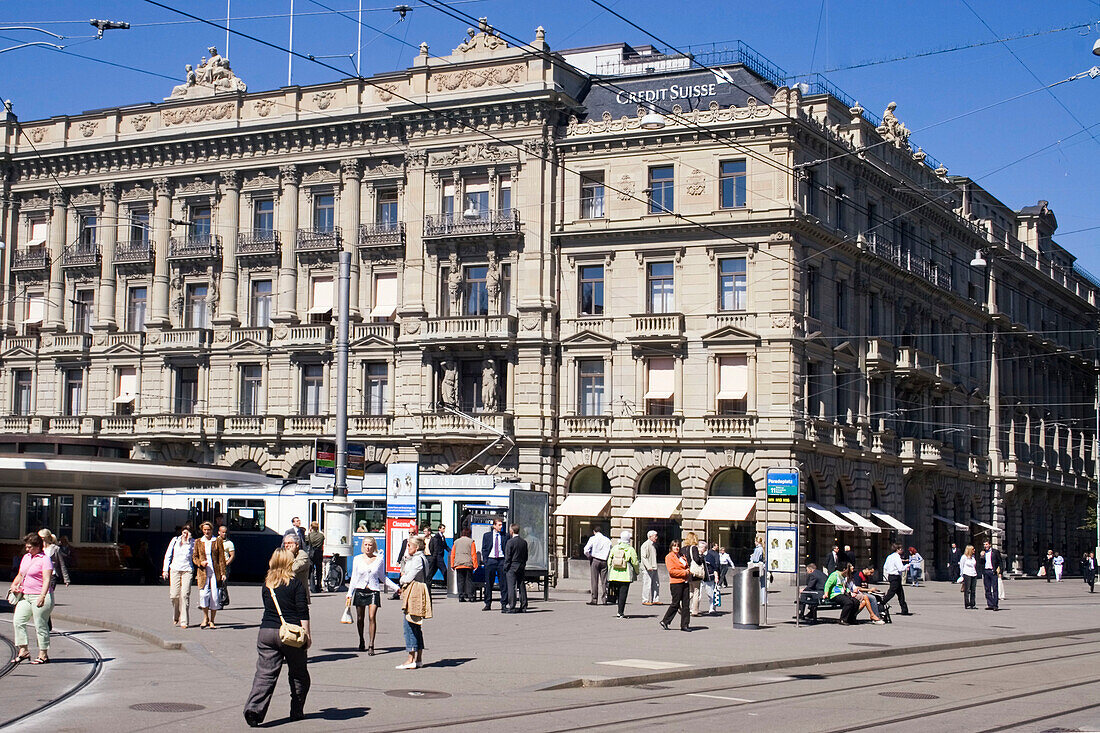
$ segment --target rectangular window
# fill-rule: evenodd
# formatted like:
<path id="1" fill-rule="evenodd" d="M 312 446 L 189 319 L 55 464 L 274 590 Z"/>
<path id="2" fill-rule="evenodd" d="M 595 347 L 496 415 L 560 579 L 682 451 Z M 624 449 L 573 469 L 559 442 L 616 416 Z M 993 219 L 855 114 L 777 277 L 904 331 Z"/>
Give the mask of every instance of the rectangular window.
<path id="1" fill-rule="evenodd" d="M 313 220 L 314 229 L 320 232 L 330 232 L 334 231 L 335 225 L 335 196 L 331 193 L 318 194 L 314 197 Z"/>
<path id="2" fill-rule="evenodd" d="M 718 358 L 718 391 L 716 397 L 717 413 L 725 415 L 734 414 L 744 414 L 747 410 L 747 395 L 749 387 L 748 372 L 748 356 L 730 356 Z"/>
<path id="3" fill-rule="evenodd" d="M 151 239 L 150 212 L 146 209 L 138 209 L 130 211 L 130 242 L 135 244 L 150 245 Z"/>
<path id="4" fill-rule="evenodd" d="M 396 229 L 398 222 L 398 195 L 396 190 L 386 190 L 378 192 L 376 211 L 376 223 L 380 226 L 386 229 Z"/>
<path id="5" fill-rule="evenodd" d="M 27 498 L 26 519 L 26 532 L 37 532 L 41 529 L 48 528 L 57 536 L 73 537 L 73 495 L 28 494 Z"/>
<path id="6" fill-rule="evenodd" d="M 720 162 L 720 208 L 735 208 L 747 206 L 747 187 L 746 162 L 743 158 L 739 160 L 726 161 Z"/>
<path id="7" fill-rule="evenodd" d="M 805 212 L 812 216 L 817 216 L 817 207 L 816 203 L 817 195 L 817 188 L 815 175 L 813 171 L 807 169 L 805 172 L 804 191 L 805 203 Z"/>
<path id="8" fill-rule="evenodd" d="M 669 356 L 668 357 L 650 358 L 647 363 L 647 390 L 644 397 L 647 415 L 669 415 L 673 414 L 675 402 L 675 360 Z"/>
<path id="9" fill-rule="evenodd" d="M 79 243 L 84 247 L 94 247 L 97 241 L 97 217 L 93 214 L 88 214 L 80 216 L 80 224 Z"/>
<path id="10" fill-rule="evenodd" d="M 850 410 L 857 387 L 855 376 L 851 371 L 841 370 L 835 373 L 836 387 L 836 412 L 835 421 L 839 424 L 850 424 Z"/>
<path id="11" fill-rule="evenodd" d="M 84 499 L 83 514 L 81 529 L 81 541 L 88 543 L 114 543 L 117 539 L 117 498 L 112 496 L 85 495 Z"/>
<path id="12" fill-rule="evenodd" d="M 365 410 L 366 415 L 389 415 L 388 390 L 388 364 L 384 362 L 368 362 L 365 366 L 365 378 L 366 388 L 364 392 L 366 401 Z"/>
<path id="13" fill-rule="evenodd" d="M 511 204 L 511 182 L 509 178 L 503 178 L 500 182 L 499 187 L 497 205 L 497 210 L 504 216 L 508 216 L 512 207 Z"/>
<path id="14" fill-rule="evenodd" d="M 273 289 L 273 280 L 252 280 L 250 286 L 250 322 L 252 327 L 261 328 L 269 327 L 271 322 L 271 309 Z"/>
<path id="15" fill-rule="evenodd" d="M 807 267 L 805 276 L 806 286 L 804 300 L 806 315 L 813 318 L 820 318 L 820 308 L 818 288 L 819 286 L 818 269 L 814 267 Z"/>
<path id="16" fill-rule="evenodd" d="M 604 174 L 601 170 L 597 172 L 582 173 L 581 184 L 580 215 L 582 219 L 604 218 L 605 214 L 604 198 L 605 194 Z"/>
<path id="17" fill-rule="evenodd" d="M 375 274 L 373 286 L 373 307 L 369 315 L 373 319 L 377 321 L 387 321 L 392 320 L 396 312 L 398 304 L 397 272 Z"/>
<path id="18" fill-rule="evenodd" d="M 464 360 L 460 362 L 459 387 L 459 393 L 460 409 L 471 413 L 481 411 L 484 407 L 482 395 L 484 372 L 484 362 L 480 360 Z"/>
<path id="19" fill-rule="evenodd" d="M 442 522 L 442 502 L 438 501 L 420 500 L 418 510 L 418 518 L 419 526 L 423 527 L 425 526 L 438 527 Z"/>
<path id="20" fill-rule="evenodd" d="M 31 370 L 23 369 L 13 370 L 13 398 L 12 411 L 13 415 L 25 416 L 30 415 L 32 410 L 33 378 Z"/>
<path id="21" fill-rule="evenodd" d="M 355 533 L 378 533 L 385 532 L 386 507 L 384 500 L 354 500 L 354 511 Z"/>
<path id="22" fill-rule="evenodd" d="M 208 285 L 204 283 L 195 283 L 186 285 L 185 308 L 185 328 L 198 329 L 207 328 L 209 307 L 208 300 Z"/>
<path id="23" fill-rule="evenodd" d="M 309 315 L 311 323 L 326 324 L 330 321 L 333 308 L 333 279 L 329 277 L 318 277 L 311 280 L 310 295 L 310 304 Z"/>
<path id="24" fill-rule="evenodd" d="M 147 302 L 147 287 L 132 287 L 128 289 L 127 298 L 127 332 L 141 332 L 145 331 L 146 312 Z"/>
<path id="25" fill-rule="evenodd" d="M 599 416 L 604 414 L 605 392 L 604 361 L 600 359 L 584 359 L 578 361 L 579 387 L 579 396 L 578 413 L 583 416 Z"/>
<path id="26" fill-rule="evenodd" d="M 75 297 L 71 302 L 73 318 L 72 329 L 74 333 L 91 333 L 91 328 L 93 324 L 94 306 L 94 291 L 90 289 L 84 289 L 75 291 Z"/>
<path id="27" fill-rule="evenodd" d="M 65 375 L 63 414 L 67 416 L 76 416 L 82 414 L 83 406 L 84 382 L 84 371 L 80 369 L 67 369 Z"/>
<path id="28" fill-rule="evenodd" d="M 116 371 L 116 384 L 115 397 L 113 401 L 116 415 L 133 415 L 138 389 L 138 384 L 136 367 L 119 367 Z"/>
<path id="29" fill-rule="evenodd" d="M 746 297 L 747 283 L 745 258 L 727 258 L 719 261 L 719 289 L 720 311 L 740 311 L 746 309 Z"/>
<path id="30" fill-rule="evenodd" d="M 258 235 L 269 236 L 274 233 L 275 227 L 275 204 L 273 199 L 269 198 L 253 200 L 253 229 Z"/>
<path id="31" fill-rule="evenodd" d="M 463 190 L 464 195 L 462 217 L 466 219 L 487 219 L 489 212 L 489 197 L 490 185 L 488 177 L 468 179 L 464 181 Z"/>
<path id="32" fill-rule="evenodd" d="M 176 379 L 176 386 L 175 413 L 186 415 L 195 413 L 198 402 L 198 367 L 177 367 L 175 371 Z"/>
<path id="33" fill-rule="evenodd" d="M 664 213 L 673 211 L 674 203 L 674 166 L 658 166 L 649 168 L 649 200 L 648 209 L 649 213 Z"/>
<path id="34" fill-rule="evenodd" d="M 0 492 L 0 539 L 20 539 L 20 519 L 22 512 L 21 502 L 22 494 L 14 492 Z"/>
<path id="35" fill-rule="evenodd" d="M 440 266 L 439 293 L 439 313 L 440 317 L 448 317 L 451 315 L 450 276 L 450 268 L 447 266 Z"/>
<path id="36" fill-rule="evenodd" d="M 443 196 L 441 208 L 441 212 L 444 220 L 449 221 L 453 219 L 454 212 L 455 192 L 455 186 L 452 182 L 443 185 Z"/>
<path id="37" fill-rule="evenodd" d="M 878 223 L 877 204 L 871 202 L 867 202 L 866 221 L 866 229 L 869 231 L 874 229 Z"/>
<path id="38" fill-rule="evenodd" d="M 189 233 L 191 237 L 198 239 L 210 237 L 211 229 L 212 212 L 210 206 L 193 206 L 190 210 L 190 222 Z"/>
<path id="39" fill-rule="evenodd" d="M 848 329 L 847 298 L 847 290 L 846 281 L 839 279 L 836 283 L 835 310 L 837 327 L 843 329 Z"/>
<path id="40" fill-rule="evenodd" d="M 469 266 L 464 268 L 463 294 L 464 302 L 464 315 L 481 316 L 488 315 L 489 301 L 486 283 L 488 270 L 487 266 Z"/>
<path id="41" fill-rule="evenodd" d="M 301 366 L 301 415 L 321 415 L 324 405 L 324 377 L 323 366 L 318 364 L 309 364 Z"/>
<path id="42" fill-rule="evenodd" d="M 845 211 L 847 206 L 845 198 L 845 190 L 841 185 L 836 185 L 834 193 L 835 206 L 834 217 L 834 223 L 836 228 L 845 232 L 846 228 Z"/>
<path id="43" fill-rule="evenodd" d="M 230 532 L 240 531 L 245 532 L 262 532 L 266 530 L 265 503 L 263 499 L 238 499 L 228 498 L 226 502 L 226 513 L 227 527 Z"/>
<path id="44" fill-rule="evenodd" d="M 880 321 L 878 295 L 876 292 L 870 292 L 867 297 L 868 303 L 868 337 L 876 338 L 880 336 Z"/>
<path id="45" fill-rule="evenodd" d="M 510 263 L 501 263 L 501 270 L 500 310 L 502 315 L 509 315 L 513 313 L 512 300 L 512 267 Z"/>
<path id="46" fill-rule="evenodd" d="M 595 316 L 604 314 L 604 265 L 584 265 L 579 268 L 579 292 L 580 296 L 579 311 L 581 315 Z"/>
<path id="47" fill-rule="evenodd" d="M 43 292 L 39 291 L 27 291 L 25 303 L 25 318 L 23 322 L 26 333 L 34 333 L 37 328 L 42 325 L 45 315 L 45 296 Z"/>
<path id="48" fill-rule="evenodd" d="M 806 366 L 806 396 L 804 400 L 808 417 L 815 418 L 823 417 L 824 386 L 821 377 L 821 366 L 815 362 L 808 362 Z"/>
<path id="49" fill-rule="evenodd" d="M 42 247 L 46 245 L 49 237 L 49 225 L 47 221 L 43 219 L 33 219 L 29 221 L 30 227 L 30 239 L 27 243 L 27 248 Z"/>
<path id="50" fill-rule="evenodd" d="M 240 370 L 240 415 L 245 416 L 257 416 L 263 414 L 263 370 L 261 365 L 241 365 Z"/>
<path id="51" fill-rule="evenodd" d="M 118 527 L 123 530 L 130 529 L 141 529 L 146 530 L 150 528 L 151 510 L 149 499 L 120 497 L 118 501 Z"/>
<path id="52" fill-rule="evenodd" d="M 655 314 L 675 312 L 674 297 L 674 271 L 672 262 L 657 262 L 648 264 L 647 273 L 648 312 Z"/>

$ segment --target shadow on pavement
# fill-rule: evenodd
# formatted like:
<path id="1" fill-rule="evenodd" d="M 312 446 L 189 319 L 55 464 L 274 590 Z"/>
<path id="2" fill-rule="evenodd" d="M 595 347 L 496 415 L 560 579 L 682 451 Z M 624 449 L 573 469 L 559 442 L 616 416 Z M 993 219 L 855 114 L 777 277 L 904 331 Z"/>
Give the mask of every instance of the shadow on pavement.
<path id="1" fill-rule="evenodd" d="M 422 668 L 436 667 L 445 668 L 452 667 L 457 667 L 474 660 L 477 658 L 450 658 L 448 659 L 443 659 L 428 663 L 423 664 Z"/>
<path id="2" fill-rule="evenodd" d="M 356 658 L 358 655 L 354 653 L 338 653 L 334 654 L 326 654 L 310 657 L 308 662 L 313 664 L 321 662 L 328 662 Z"/>

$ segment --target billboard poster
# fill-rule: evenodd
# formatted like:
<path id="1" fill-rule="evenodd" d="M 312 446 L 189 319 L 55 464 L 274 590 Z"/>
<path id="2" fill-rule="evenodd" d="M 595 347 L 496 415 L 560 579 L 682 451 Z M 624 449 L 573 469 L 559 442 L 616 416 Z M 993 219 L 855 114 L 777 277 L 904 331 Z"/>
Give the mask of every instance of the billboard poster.
<path id="1" fill-rule="evenodd" d="M 334 442 L 317 440 L 315 443 L 315 473 L 319 475 L 335 476 L 336 454 L 336 446 Z"/>
<path id="2" fill-rule="evenodd" d="M 520 528 L 520 536 L 528 542 L 528 559 L 526 567 L 528 572 L 544 573 L 548 571 L 549 494 L 544 491 L 513 489 L 510 494 L 509 524 L 518 524 Z"/>
<path id="3" fill-rule="evenodd" d="M 365 474 L 366 452 L 364 444 L 360 444 L 348 443 L 347 447 L 346 478 L 353 478 L 362 479 Z"/>
<path id="4" fill-rule="evenodd" d="M 385 543 L 386 573 L 400 572 L 401 568 L 398 562 L 398 556 L 403 543 L 409 536 L 410 532 L 415 532 L 417 523 L 416 517 L 407 518 L 387 516 L 386 523 Z"/>
<path id="5" fill-rule="evenodd" d="M 774 573 L 797 573 L 798 534 L 797 527 L 768 527 L 766 533 L 766 563 L 768 571 Z"/>
<path id="6" fill-rule="evenodd" d="M 415 522 L 417 518 L 418 498 L 418 463 L 394 463 L 387 466 L 386 505 L 386 518 L 410 518 Z"/>

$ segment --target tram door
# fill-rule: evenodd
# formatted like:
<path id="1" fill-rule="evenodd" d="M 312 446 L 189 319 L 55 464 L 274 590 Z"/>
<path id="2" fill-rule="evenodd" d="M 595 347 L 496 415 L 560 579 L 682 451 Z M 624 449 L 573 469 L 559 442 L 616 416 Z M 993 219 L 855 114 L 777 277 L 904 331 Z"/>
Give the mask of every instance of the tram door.
<path id="1" fill-rule="evenodd" d="M 216 533 L 218 524 L 224 523 L 224 516 L 222 512 L 222 505 L 219 500 L 211 499 L 189 499 L 188 520 L 192 528 L 192 534 L 196 537 L 201 536 L 201 523 L 208 521 L 214 525 Z"/>
<path id="2" fill-rule="evenodd" d="M 326 501 L 318 500 L 310 500 L 309 505 L 309 523 L 318 522 L 320 530 L 323 532 L 325 531 L 325 509 Z M 307 526 L 304 528 L 308 534 L 310 527 Z"/>

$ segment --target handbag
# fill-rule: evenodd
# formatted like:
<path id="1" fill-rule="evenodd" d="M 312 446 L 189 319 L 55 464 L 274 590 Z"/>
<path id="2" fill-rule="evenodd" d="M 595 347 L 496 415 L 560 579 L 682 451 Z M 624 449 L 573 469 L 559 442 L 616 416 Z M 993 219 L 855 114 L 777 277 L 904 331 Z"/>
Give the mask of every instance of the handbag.
<path id="1" fill-rule="evenodd" d="M 218 595 L 219 605 L 223 607 L 229 606 L 230 602 L 230 598 L 227 587 L 224 585 L 220 585 L 218 588 Z"/>
<path id="2" fill-rule="evenodd" d="M 302 626 L 295 624 L 288 624 L 283 617 L 279 603 L 272 588 L 266 586 L 274 604 L 281 623 L 279 630 L 279 638 L 281 643 L 285 646 L 296 648 L 300 648 L 305 646 L 306 640 L 305 632 Z"/>
<path id="3" fill-rule="evenodd" d="M 350 606 L 345 606 L 339 620 L 340 624 L 349 624 L 353 623 L 353 619 Z"/>
<path id="4" fill-rule="evenodd" d="M 13 590 L 9 590 L 7 594 L 7 602 L 13 607 L 17 605 L 24 598 L 24 594 Z"/>

